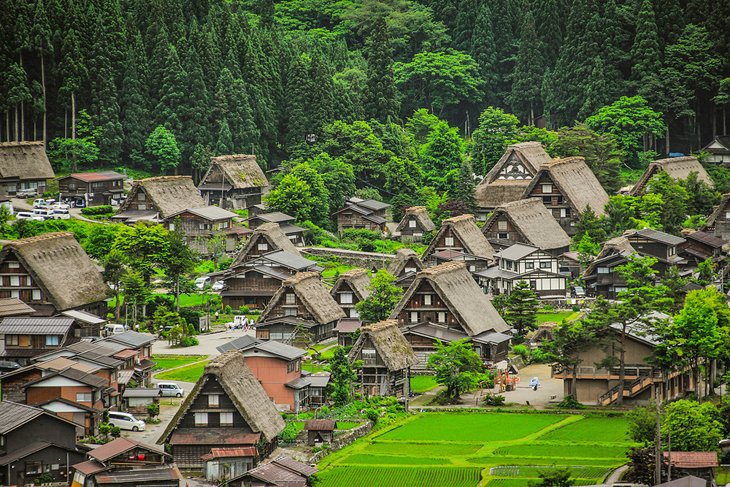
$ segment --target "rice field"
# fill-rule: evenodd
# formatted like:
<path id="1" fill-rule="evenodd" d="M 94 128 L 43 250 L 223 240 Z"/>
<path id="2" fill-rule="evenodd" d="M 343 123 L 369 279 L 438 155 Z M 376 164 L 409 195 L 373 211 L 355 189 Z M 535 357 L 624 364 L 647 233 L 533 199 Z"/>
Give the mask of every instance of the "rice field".
<path id="1" fill-rule="evenodd" d="M 355 487 L 445 485 L 461 487 L 527 487 L 529 481 L 539 480 L 540 472 L 558 468 L 569 468 L 576 485 L 600 484 L 616 467 L 626 463 L 625 453 L 631 445 L 626 436 L 627 423 L 623 416 L 610 417 L 569 414 L 481 413 L 422 413 L 409 418 L 398 424 L 367 436 L 325 458 L 319 463 L 318 487 Z"/>

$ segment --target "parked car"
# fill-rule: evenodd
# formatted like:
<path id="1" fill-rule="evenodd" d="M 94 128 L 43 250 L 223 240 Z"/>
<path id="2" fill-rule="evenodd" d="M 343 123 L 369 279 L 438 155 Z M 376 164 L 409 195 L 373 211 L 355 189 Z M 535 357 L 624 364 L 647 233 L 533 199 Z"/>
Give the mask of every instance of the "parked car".
<path id="1" fill-rule="evenodd" d="M 113 411 L 115 412 L 109 412 L 109 423 L 124 430 L 139 431 L 144 431 L 146 425 L 144 421 L 136 418 L 131 414 L 127 413 Z"/>
<path id="2" fill-rule="evenodd" d="M 116 334 L 120 334 L 125 332 L 127 331 L 125 326 L 121 324 L 107 324 L 104 329 L 105 333 L 107 336 Z"/>
<path id="3" fill-rule="evenodd" d="M 16 215 L 16 219 L 19 220 L 29 220 L 44 221 L 44 217 L 40 216 L 37 215 L 32 212 L 18 212 Z"/>
<path id="4" fill-rule="evenodd" d="M 46 200 L 41 198 L 42 199 L 35 199 L 33 202 L 33 208 L 44 208 L 49 206 L 49 205 Z"/>
<path id="5" fill-rule="evenodd" d="M 0 360 L 0 374 L 7 372 L 11 372 L 21 368 L 21 365 L 14 361 Z"/>
<path id="6" fill-rule="evenodd" d="M 41 207 L 39 208 L 34 208 L 33 212 L 36 216 L 40 217 L 44 220 L 49 219 L 53 219 L 53 210 L 51 210 L 45 207 Z"/>
<path id="7" fill-rule="evenodd" d="M 211 287 L 212 291 L 218 292 L 219 291 L 223 290 L 225 287 L 225 283 L 222 281 L 215 281 Z"/>
<path id="8" fill-rule="evenodd" d="M 168 382 L 158 382 L 157 386 L 160 396 L 175 397 L 183 397 L 184 393 L 184 389 L 180 388 L 176 383 Z"/>
<path id="9" fill-rule="evenodd" d="M 202 290 L 208 285 L 209 285 L 211 280 L 209 276 L 203 276 L 205 277 L 200 277 L 195 279 L 195 285 L 197 289 Z"/>
<path id="10" fill-rule="evenodd" d="M 37 196 L 37 190 L 33 189 L 26 189 L 28 190 L 23 190 L 19 191 L 16 193 L 16 197 L 21 198 L 29 198 Z"/>
<path id="11" fill-rule="evenodd" d="M 55 210 L 59 209 L 60 210 L 68 210 L 70 209 L 70 205 L 63 203 L 56 203 L 51 206 L 51 209 Z"/>
<path id="12" fill-rule="evenodd" d="M 56 208 L 52 210 L 52 214 L 49 216 L 53 219 L 70 219 L 71 217 L 70 213 L 68 209 L 62 209 Z"/>

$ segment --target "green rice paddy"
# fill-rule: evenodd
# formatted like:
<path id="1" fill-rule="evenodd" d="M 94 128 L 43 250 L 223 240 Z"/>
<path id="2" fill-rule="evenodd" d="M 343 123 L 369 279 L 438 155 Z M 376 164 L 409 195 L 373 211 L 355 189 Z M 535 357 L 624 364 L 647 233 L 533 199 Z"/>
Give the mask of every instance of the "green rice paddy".
<path id="1" fill-rule="evenodd" d="M 540 472 L 557 468 L 569 468 L 578 486 L 601 483 L 612 470 L 626 462 L 625 453 L 632 444 L 627 437 L 627 421 L 621 416 L 612 417 L 568 414 L 475 412 L 471 413 L 423 413 L 410 417 L 395 425 L 365 437 L 323 459 L 319 466 L 318 487 L 354 487 L 444 485 L 462 487 L 527 487 L 529 481 L 538 479 Z"/>

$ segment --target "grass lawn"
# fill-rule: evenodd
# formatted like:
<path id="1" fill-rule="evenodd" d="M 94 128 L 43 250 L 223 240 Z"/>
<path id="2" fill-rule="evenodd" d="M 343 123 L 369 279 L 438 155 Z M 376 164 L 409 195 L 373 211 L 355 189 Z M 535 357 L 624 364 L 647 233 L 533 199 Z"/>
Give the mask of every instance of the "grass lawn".
<path id="1" fill-rule="evenodd" d="M 386 485 L 410 486 L 441 485 L 472 487 L 487 485 L 491 487 L 526 487 L 530 481 L 538 480 L 539 472 L 568 466 L 576 485 L 600 484 L 612 470 L 626 462 L 625 453 L 632 444 L 625 437 L 627 422 L 622 415 L 614 417 L 552 413 L 533 414 L 480 412 L 476 413 L 422 413 L 405 419 L 401 422 L 360 439 L 347 447 L 328 456 L 319 464 L 318 487 Z"/>
<path id="2" fill-rule="evenodd" d="M 363 424 L 363 423 L 359 422 L 341 421 L 337 421 L 337 429 L 340 430 L 347 430 L 352 429 Z"/>
<path id="3" fill-rule="evenodd" d="M 434 376 L 411 376 L 410 382 L 411 390 L 415 393 L 423 393 L 433 389 L 438 386 L 438 385 Z"/>
<path id="4" fill-rule="evenodd" d="M 164 370 L 174 368 L 203 360 L 207 357 L 203 355 L 170 355 L 165 354 L 161 355 L 155 355 L 151 358 L 157 363 L 155 370 Z"/>
<path id="5" fill-rule="evenodd" d="M 354 268 L 353 266 L 349 266 L 341 264 L 331 267 L 327 267 L 322 273 L 322 279 L 332 280 L 335 281 L 336 277 L 345 272 Z"/>
<path id="6" fill-rule="evenodd" d="M 576 320 L 580 315 L 580 312 L 575 312 L 571 310 L 569 311 L 547 312 L 538 312 L 536 321 L 538 325 L 546 322 L 550 322 L 561 323 L 563 320 L 572 321 Z"/>
<path id="7" fill-rule="evenodd" d="M 317 365 L 313 364 L 310 362 L 303 362 L 302 365 L 302 370 L 312 373 L 315 373 L 325 371 L 329 371 L 329 366 L 327 365 Z"/>
<path id="8" fill-rule="evenodd" d="M 196 382 L 203 374 L 204 368 L 208 361 L 197 364 L 191 365 L 174 370 L 160 373 L 154 377 L 158 380 L 166 380 L 188 382 Z"/>
<path id="9" fill-rule="evenodd" d="M 716 477 L 717 485 L 725 485 L 730 483 L 730 467 L 720 467 L 716 472 Z"/>

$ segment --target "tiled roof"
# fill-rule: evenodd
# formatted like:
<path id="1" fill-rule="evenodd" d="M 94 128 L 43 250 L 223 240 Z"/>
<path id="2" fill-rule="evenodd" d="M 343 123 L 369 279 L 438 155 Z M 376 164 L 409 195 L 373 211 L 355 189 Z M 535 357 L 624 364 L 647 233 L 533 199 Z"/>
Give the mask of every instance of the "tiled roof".
<path id="1" fill-rule="evenodd" d="M 336 429 L 336 420 L 320 419 L 311 420 L 305 421 L 304 429 L 308 431 L 331 431 Z"/>
<path id="2" fill-rule="evenodd" d="M 671 461 L 671 465 L 676 468 L 689 469 L 710 468 L 719 466 L 718 460 L 716 452 L 672 452 L 663 452 L 665 462 Z"/>

